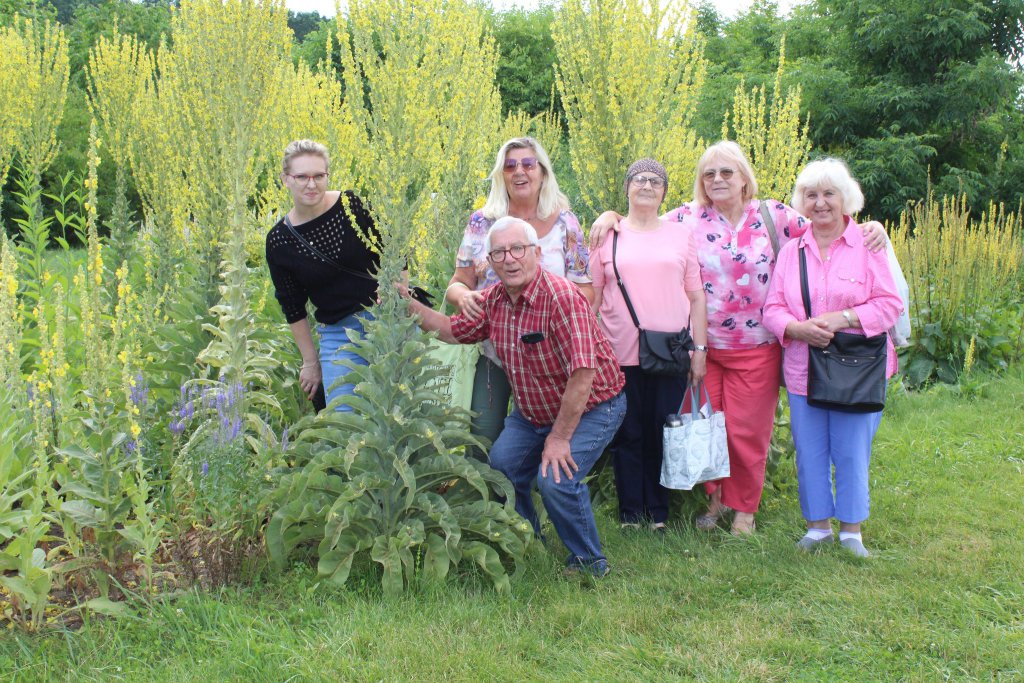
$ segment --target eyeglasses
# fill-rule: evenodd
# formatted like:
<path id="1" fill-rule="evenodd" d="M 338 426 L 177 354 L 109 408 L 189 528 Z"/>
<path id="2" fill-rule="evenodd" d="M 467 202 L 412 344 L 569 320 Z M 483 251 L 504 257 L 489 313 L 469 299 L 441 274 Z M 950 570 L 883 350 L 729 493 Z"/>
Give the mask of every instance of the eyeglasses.
<path id="1" fill-rule="evenodd" d="M 630 178 L 630 183 L 637 188 L 642 188 L 649 182 L 652 188 L 659 189 L 665 185 L 665 180 L 658 176 L 634 176 Z"/>
<path id="2" fill-rule="evenodd" d="M 729 180 L 734 174 L 736 170 L 729 168 L 722 168 L 720 169 L 708 169 L 703 172 L 702 176 L 705 181 L 713 181 L 718 174 L 723 180 Z"/>
<path id="3" fill-rule="evenodd" d="M 519 160 L 506 158 L 503 166 L 504 170 L 514 172 L 520 164 L 523 167 L 524 171 L 530 171 L 538 167 L 539 163 L 536 157 L 525 157 Z"/>
<path id="4" fill-rule="evenodd" d="M 518 260 L 523 258 L 528 247 L 536 245 L 529 245 L 515 244 L 506 249 L 496 249 L 489 252 L 488 256 L 491 261 L 495 263 L 500 263 L 506 261 L 506 254 L 510 254 L 514 259 Z"/>
<path id="5" fill-rule="evenodd" d="M 305 186 L 312 180 L 316 185 L 320 185 L 324 183 L 328 177 L 330 173 L 319 173 L 310 175 L 302 174 L 297 175 L 285 174 L 290 177 L 300 185 Z"/>

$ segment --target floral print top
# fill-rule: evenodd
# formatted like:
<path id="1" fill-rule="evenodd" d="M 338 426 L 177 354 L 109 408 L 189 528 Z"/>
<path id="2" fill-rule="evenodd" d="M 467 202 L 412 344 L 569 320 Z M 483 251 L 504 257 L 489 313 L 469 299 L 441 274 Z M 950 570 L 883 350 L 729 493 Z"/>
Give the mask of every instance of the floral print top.
<path id="1" fill-rule="evenodd" d="M 589 252 L 577 217 L 567 209 L 562 209 L 548 234 L 541 238 L 542 266 L 545 270 L 579 284 L 590 284 L 591 280 L 588 269 Z M 475 267 L 478 273 L 476 290 L 481 290 L 499 282 L 484 253 L 486 235 L 494 220 L 487 219 L 479 209 L 471 215 L 456 257 L 456 267 Z M 484 274 L 479 274 L 486 267 Z"/>
<path id="2" fill-rule="evenodd" d="M 693 232 L 707 299 L 709 346 L 722 349 L 743 349 L 777 341 L 775 336 L 763 325 L 763 310 L 776 260 L 769 235 L 760 214 L 760 200 L 750 200 L 739 225 L 732 225 L 712 207 L 691 202 L 667 213 L 664 218 L 686 224 Z M 767 200 L 766 204 L 772 216 L 781 248 L 789 239 L 802 235 L 811 224 L 793 209 L 778 201 Z"/>

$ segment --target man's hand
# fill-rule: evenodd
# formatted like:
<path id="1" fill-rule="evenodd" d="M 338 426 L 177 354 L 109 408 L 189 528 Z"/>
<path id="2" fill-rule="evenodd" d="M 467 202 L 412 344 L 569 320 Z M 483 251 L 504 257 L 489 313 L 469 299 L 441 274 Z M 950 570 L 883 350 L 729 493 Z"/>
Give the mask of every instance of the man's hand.
<path id="1" fill-rule="evenodd" d="M 570 448 L 570 442 L 566 439 L 550 434 L 545 441 L 541 464 L 541 476 L 545 478 L 548 476 L 548 468 L 550 467 L 556 484 L 560 483 L 560 469 L 572 481 L 574 472 L 579 469 L 571 455 Z"/>

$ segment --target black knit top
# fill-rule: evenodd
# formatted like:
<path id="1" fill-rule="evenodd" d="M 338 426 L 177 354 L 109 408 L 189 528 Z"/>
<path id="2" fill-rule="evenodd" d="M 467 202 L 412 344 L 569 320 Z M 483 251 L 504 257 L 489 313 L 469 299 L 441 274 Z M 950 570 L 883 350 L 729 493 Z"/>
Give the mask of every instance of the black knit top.
<path id="1" fill-rule="evenodd" d="M 315 319 L 320 323 L 331 324 L 372 304 L 376 298 L 377 282 L 344 271 L 318 257 L 296 239 L 286 227 L 283 218 L 268 233 L 266 239 L 266 258 L 277 298 L 289 324 L 307 318 L 306 307 L 307 299 L 315 305 Z M 345 199 L 339 196 L 338 201 L 321 216 L 295 227 L 296 231 L 315 248 L 339 264 L 356 271 L 369 273 L 376 270 L 379 260 L 378 255 L 371 251 L 359 236 L 349 214 L 345 209 Z M 376 229 L 369 214 L 353 192 L 345 191 L 357 225 L 372 236 Z"/>

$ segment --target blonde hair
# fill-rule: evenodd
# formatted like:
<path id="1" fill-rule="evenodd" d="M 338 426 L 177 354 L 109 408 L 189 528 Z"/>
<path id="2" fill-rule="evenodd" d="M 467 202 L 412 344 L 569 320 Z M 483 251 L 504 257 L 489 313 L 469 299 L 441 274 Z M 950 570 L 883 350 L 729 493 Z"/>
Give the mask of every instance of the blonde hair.
<path id="1" fill-rule="evenodd" d="M 708 147 L 698 161 L 694 183 L 694 198 L 701 206 L 710 206 L 712 203 L 704 188 L 703 174 L 707 165 L 711 159 L 717 157 L 728 163 L 735 165 L 737 170 L 746 180 L 743 190 L 743 198 L 745 202 L 757 197 L 758 185 L 753 170 L 741 148 L 737 143 L 723 140 Z"/>
<path id="2" fill-rule="evenodd" d="M 807 216 L 804 205 L 803 193 L 810 188 L 820 189 L 831 187 L 838 191 L 842 199 L 842 210 L 844 214 L 854 215 L 864 207 L 864 196 L 858 183 L 852 176 L 846 163 L 837 158 L 827 158 L 807 164 L 797 177 L 792 199 L 791 206 L 802 215 Z"/>
<path id="3" fill-rule="evenodd" d="M 291 160 L 298 156 L 305 155 L 315 155 L 323 158 L 328 169 L 330 164 L 328 149 L 322 144 L 309 139 L 303 139 L 290 142 L 285 148 L 282 160 L 282 173 L 286 174 L 289 173 Z"/>
<path id="4" fill-rule="evenodd" d="M 548 154 L 537 140 L 531 137 L 517 137 L 507 141 L 499 148 L 495 164 L 489 176 L 491 185 L 487 201 L 482 208 L 483 216 L 491 221 L 508 215 L 509 199 L 504 180 L 504 164 L 509 151 L 515 149 L 531 149 L 534 153 L 542 170 L 541 191 L 538 199 L 537 218 L 545 219 L 554 212 L 569 208 L 568 198 L 559 189 Z"/>

